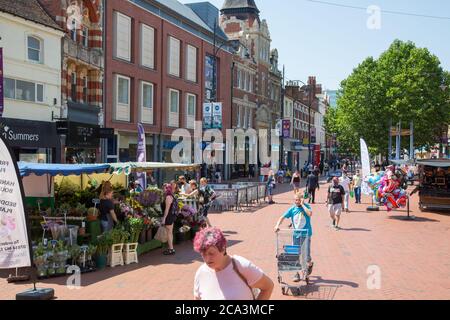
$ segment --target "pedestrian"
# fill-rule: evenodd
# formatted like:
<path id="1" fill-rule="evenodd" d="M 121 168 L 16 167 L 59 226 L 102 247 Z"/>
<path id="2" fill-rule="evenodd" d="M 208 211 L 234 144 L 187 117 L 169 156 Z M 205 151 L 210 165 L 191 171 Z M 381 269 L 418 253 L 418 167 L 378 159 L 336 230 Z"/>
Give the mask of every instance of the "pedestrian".
<path id="1" fill-rule="evenodd" d="M 275 232 L 280 232 L 280 227 L 285 219 L 291 219 L 291 222 L 294 228 L 293 241 L 293 246 L 300 246 L 300 256 L 306 257 L 306 259 L 301 259 L 300 263 L 304 272 L 305 272 L 308 277 L 312 272 L 314 264 L 311 257 L 311 246 L 312 228 L 311 224 L 312 210 L 310 205 L 304 203 L 304 199 L 300 193 L 295 195 L 295 204 L 280 218 L 275 227 Z M 294 277 L 294 282 L 300 282 L 301 278 L 298 272 Z"/>
<path id="2" fill-rule="evenodd" d="M 194 240 L 194 250 L 202 255 L 204 263 L 196 273 L 194 283 L 194 296 L 195 300 L 206 300 L 210 301 L 229 300 L 233 301 L 254 300 L 269 300 L 272 294 L 274 286 L 273 282 L 261 269 L 245 258 L 235 255 L 229 255 L 227 251 L 227 241 L 222 231 L 216 228 L 208 228 L 197 233 Z"/>
<path id="3" fill-rule="evenodd" d="M 352 187 L 354 191 L 356 202 L 357 204 L 361 204 L 361 194 L 362 180 L 359 169 L 358 171 L 357 169 L 355 176 L 354 174 L 352 182 Z"/>
<path id="4" fill-rule="evenodd" d="M 285 173 L 282 167 L 281 166 L 278 172 L 277 179 L 278 179 L 278 183 L 281 184 L 285 181 L 283 181 L 284 179 L 284 175 Z"/>
<path id="5" fill-rule="evenodd" d="M 267 192 L 269 201 L 269 205 L 275 204 L 275 202 L 273 200 L 273 191 L 275 187 L 276 183 L 273 170 L 270 170 L 269 173 L 266 184 Z"/>
<path id="6" fill-rule="evenodd" d="M 187 190 L 189 186 L 188 187 L 187 181 L 185 176 L 180 176 L 178 179 L 178 188 L 180 192 L 180 193 L 184 194 L 188 192 L 188 190 Z"/>
<path id="7" fill-rule="evenodd" d="M 111 231 L 114 227 L 114 224 L 118 224 L 119 221 L 115 212 L 115 205 L 113 199 L 113 190 L 111 182 L 108 181 L 103 183 L 102 188 L 100 195 L 99 211 L 102 230 L 103 233 Z"/>
<path id="8" fill-rule="evenodd" d="M 320 162 L 319 168 L 320 172 L 320 176 L 323 176 L 324 168 L 324 162 L 322 162 L 324 161 Z"/>
<path id="9" fill-rule="evenodd" d="M 345 212 L 349 213 L 350 212 L 349 207 L 350 191 L 350 187 L 351 181 L 347 174 L 348 173 L 343 173 L 342 177 L 339 180 L 339 184 L 343 187 L 345 192 L 344 201 L 344 208 Z"/>
<path id="10" fill-rule="evenodd" d="M 339 183 L 339 177 L 334 177 L 331 185 L 328 190 L 328 195 L 326 205 L 327 203 L 329 213 L 332 220 L 332 226 L 337 230 L 339 230 L 340 219 L 342 211 L 344 208 L 344 203 L 345 191 L 343 187 Z"/>
<path id="11" fill-rule="evenodd" d="M 164 189 L 164 201 L 162 205 L 163 212 L 164 214 L 162 222 L 163 226 L 166 228 L 168 236 L 168 249 L 163 252 L 164 255 L 175 255 L 173 240 L 173 232 L 174 224 L 177 218 L 178 206 L 176 195 L 178 192 L 178 184 L 173 180 L 170 184 L 165 184 Z"/>
<path id="12" fill-rule="evenodd" d="M 320 187 L 319 181 L 318 172 L 312 172 L 308 175 L 307 180 L 307 182 L 306 187 L 310 196 L 310 204 L 315 204 L 315 193 Z"/>
<path id="13" fill-rule="evenodd" d="M 212 226 L 208 217 L 209 210 L 217 196 L 214 190 L 208 185 L 208 181 L 206 178 L 202 178 L 200 181 L 199 198 L 199 203 L 201 207 L 200 209 L 200 213 L 203 218 L 205 221 L 207 226 L 210 227 Z"/>
<path id="14" fill-rule="evenodd" d="M 294 194 L 296 194 L 300 192 L 300 190 L 301 178 L 300 173 L 297 169 L 293 175 L 291 181 L 291 185 L 293 186 L 294 190 Z"/>
<path id="15" fill-rule="evenodd" d="M 327 177 L 328 175 L 330 166 L 328 162 L 325 162 L 324 165 L 324 172 Z"/>

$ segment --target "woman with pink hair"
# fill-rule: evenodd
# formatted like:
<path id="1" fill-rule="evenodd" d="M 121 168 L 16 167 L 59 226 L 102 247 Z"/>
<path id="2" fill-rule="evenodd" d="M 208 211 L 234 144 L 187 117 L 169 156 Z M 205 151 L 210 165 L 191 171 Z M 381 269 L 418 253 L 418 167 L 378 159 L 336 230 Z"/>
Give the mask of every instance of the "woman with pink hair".
<path id="1" fill-rule="evenodd" d="M 194 296 L 196 300 L 269 300 L 271 296 L 274 286 L 273 282 L 262 270 L 243 257 L 227 255 L 227 241 L 221 230 L 217 228 L 206 228 L 197 233 L 194 242 L 194 250 L 200 253 L 205 262 L 198 270 L 195 276 L 194 287 Z M 256 290 L 258 294 L 254 295 Z"/>

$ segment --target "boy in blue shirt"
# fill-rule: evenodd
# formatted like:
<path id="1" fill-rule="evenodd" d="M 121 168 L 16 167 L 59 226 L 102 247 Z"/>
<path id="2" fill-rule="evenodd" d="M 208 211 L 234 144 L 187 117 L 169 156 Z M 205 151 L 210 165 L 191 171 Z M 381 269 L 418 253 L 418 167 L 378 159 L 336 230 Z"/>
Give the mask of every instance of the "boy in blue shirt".
<path id="1" fill-rule="evenodd" d="M 288 210 L 279 220 L 275 228 L 275 232 L 278 232 L 280 230 L 280 226 L 285 219 L 291 219 L 292 224 L 295 230 L 293 236 L 293 245 L 303 247 L 305 244 L 306 256 L 308 265 L 307 276 L 309 276 L 312 272 L 313 267 L 314 263 L 312 262 L 311 253 L 311 246 L 312 228 L 311 224 L 312 210 L 310 205 L 304 203 L 304 199 L 301 193 L 295 194 L 295 205 Z M 301 280 L 300 275 L 297 273 L 294 278 L 294 282 L 300 282 Z"/>

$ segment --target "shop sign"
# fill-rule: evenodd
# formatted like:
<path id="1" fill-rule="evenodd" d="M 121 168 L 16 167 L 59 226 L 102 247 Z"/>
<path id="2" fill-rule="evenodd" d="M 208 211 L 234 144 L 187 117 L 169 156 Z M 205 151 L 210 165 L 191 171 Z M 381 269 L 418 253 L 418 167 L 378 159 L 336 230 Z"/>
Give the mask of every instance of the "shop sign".
<path id="1" fill-rule="evenodd" d="M 31 266 L 30 246 L 29 241 L 23 200 L 24 196 L 23 188 L 16 161 L 13 158 L 6 144 L 6 140 L 1 135 L 0 140 L 0 229 L 0 269 L 6 269 L 27 267 Z"/>
<path id="2" fill-rule="evenodd" d="M 69 127 L 68 133 L 67 144 L 66 142 L 67 147 L 76 148 L 99 148 L 99 125 L 82 124 L 84 123 L 69 122 L 68 128 Z"/>
<path id="3" fill-rule="evenodd" d="M 4 109 L 4 98 L 3 79 L 3 48 L 0 48 L 0 117 L 2 117 Z"/>
<path id="4" fill-rule="evenodd" d="M 290 138 L 291 124 L 290 120 L 283 120 L 282 123 L 282 132 L 283 138 L 288 139 Z"/>
<path id="5" fill-rule="evenodd" d="M 33 121 L 17 119 L 1 118 L 0 121 L 0 134 L 8 143 L 11 147 L 52 148 L 59 146 L 59 140 L 56 134 L 56 128 L 54 123 L 38 121 Z"/>

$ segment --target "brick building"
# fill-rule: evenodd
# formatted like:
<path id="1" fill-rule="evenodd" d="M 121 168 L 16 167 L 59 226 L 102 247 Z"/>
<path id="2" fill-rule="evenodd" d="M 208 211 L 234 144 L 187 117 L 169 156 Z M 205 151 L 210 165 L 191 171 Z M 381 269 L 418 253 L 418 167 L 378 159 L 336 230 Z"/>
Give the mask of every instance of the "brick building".
<path id="1" fill-rule="evenodd" d="M 103 47 L 102 0 L 39 0 L 41 4 L 65 32 L 62 44 L 62 59 L 61 90 L 62 106 L 59 118 L 67 122 L 63 125 L 67 130 L 66 138 L 62 142 L 64 152 L 61 160 L 88 163 L 101 161 L 101 149 L 98 129 L 103 123 L 103 80 L 104 68 Z"/>
<path id="2" fill-rule="evenodd" d="M 134 0 L 128 1 L 108 0 L 105 7 L 106 29 L 106 87 L 110 88 L 106 94 L 105 126 L 115 128 L 115 138 L 108 141 L 108 161 L 136 161 L 137 135 L 137 123 L 143 123 L 146 133 L 147 161 L 171 162 L 171 152 L 177 142 L 171 142 L 171 135 L 175 129 L 185 128 L 194 134 L 194 121 L 203 121 L 203 103 L 209 102 L 212 72 L 210 67 L 214 62 L 214 54 L 217 53 L 217 100 L 223 104 L 223 115 L 222 128 L 225 138 L 225 130 L 231 126 L 230 98 L 232 57 L 226 46 L 218 48 L 227 41 L 226 36 L 216 29 L 216 39 L 217 45 L 214 50 L 214 27 L 211 23 L 211 12 L 218 18 L 218 9 L 206 2 L 202 8 L 192 8 L 174 0 Z"/>
<path id="3" fill-rule="evenodd" d="M 271 50 L 271 41 L 269 29 L 266 20 L 261 20 L 259 10 L 253 0 L 226 0 L 221 10 L 221 26 L 230 40 L 234 42 L 237 52 L 233 57 L 233 115 L 232 124 L 234 129 L 265 129 L 270 130 L 275 128 L 276 121 L 281 117 L 281 91 L 282 75 L 278 68 L 278 53 L 276 49 Z M 234 146 L 238 149 L 245 149 L 245 165 L 237 165 L 233 167 L 233 176 L 245 176 L 249 171 L 249 153 L 256 142 L 248 141 L 242 146 Z M 269 150 L 272 149 L 268 138 Z M 259 166 L 265 164 L 259 162 Z"/>

